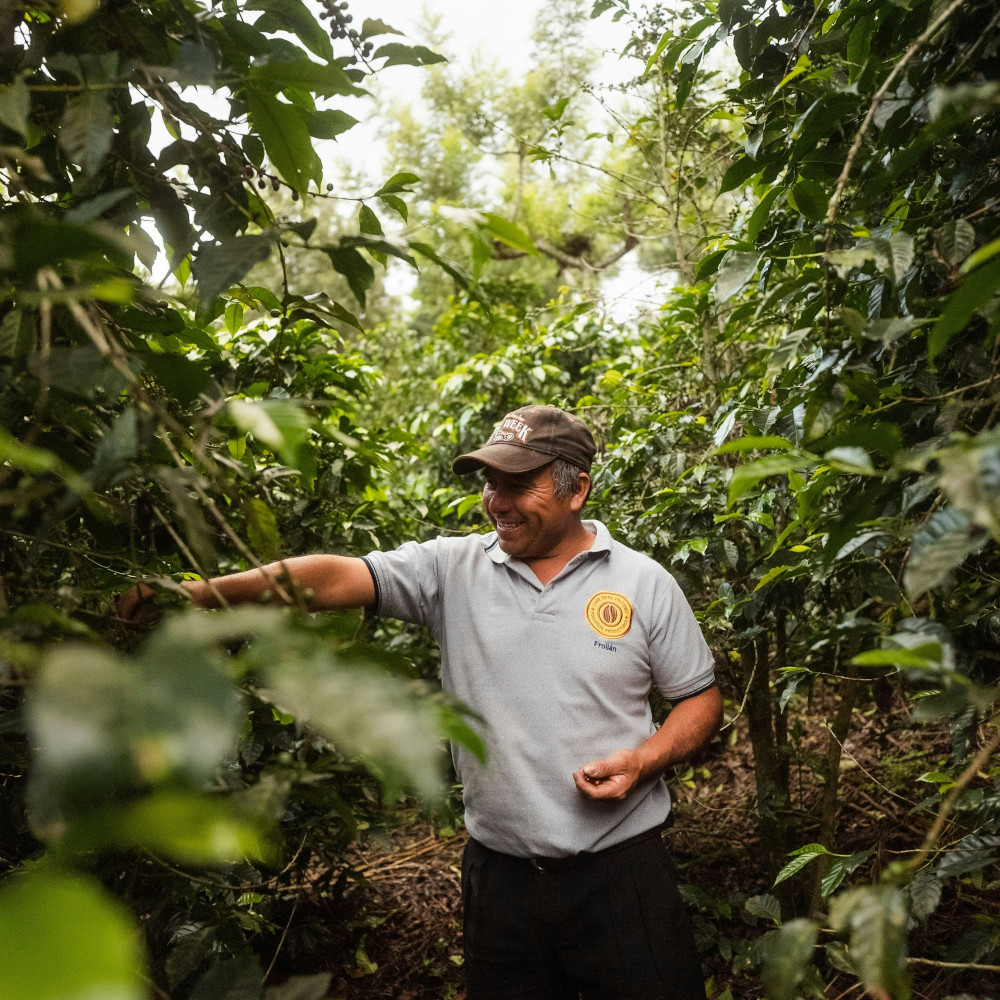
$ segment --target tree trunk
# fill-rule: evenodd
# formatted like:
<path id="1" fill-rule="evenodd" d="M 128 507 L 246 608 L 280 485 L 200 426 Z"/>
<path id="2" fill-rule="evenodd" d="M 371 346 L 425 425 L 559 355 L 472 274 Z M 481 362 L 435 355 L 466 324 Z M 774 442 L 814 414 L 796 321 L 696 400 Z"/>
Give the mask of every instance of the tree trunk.
<path id="1" fill-rule="evenodd" d="M 768 659 L 769 645 L 767 636 L 763 635 L 741 649 L 741 664 L 747 689 L 746 706 L 749 733 L 754 756 L 754 766 L 761 847 L 772 871 L 776 873 L 782 863 L 786 850 L 785 825 L 781 812 L 788 802 L 787 783 L 782 784 L 775 734 Z"/>
<path id="2" fill-rule="evenodd" d="M 821 802 L 820 823 L 817 842 L 831 850 L 835 850 L 835 838 L 838 803 L 840 765 L 843 750 L 842 746 L 848 735 L 857 696 L 858 684 L 856 680 L 858 668 L 850 662 L 857 651 L 856 643 L 852 643 L 843 668 L 848 679 L 842 682 L 840 689 L 840 703 L 835 717 L 830 727 L 825 758 L 825 780 Z M 822 881 L 829 872 L 833 861 L 827 856 L 821 856 L 817 860 L 814 870 L 814 882 L 809 912 L 815 920 L 822 911 Z"/>

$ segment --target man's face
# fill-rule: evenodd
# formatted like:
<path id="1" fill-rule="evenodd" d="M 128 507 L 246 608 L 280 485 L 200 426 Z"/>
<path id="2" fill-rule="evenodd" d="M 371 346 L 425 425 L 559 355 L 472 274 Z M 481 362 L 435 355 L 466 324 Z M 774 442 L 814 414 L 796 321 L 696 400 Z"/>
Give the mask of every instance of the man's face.
<path id="1" fill-rule="evenodd" d="M 530 560 L 555 554 L 561 544 L 579 525 L 578 512 L 582 508 L 584 491 L 560 499 L 556 497 L 550 464 L 539 469 L 515 474 L 487 467 L 484 471 L 483 500 L 484 510 L 497 532 L 500 548 L 513 557 Z"/>

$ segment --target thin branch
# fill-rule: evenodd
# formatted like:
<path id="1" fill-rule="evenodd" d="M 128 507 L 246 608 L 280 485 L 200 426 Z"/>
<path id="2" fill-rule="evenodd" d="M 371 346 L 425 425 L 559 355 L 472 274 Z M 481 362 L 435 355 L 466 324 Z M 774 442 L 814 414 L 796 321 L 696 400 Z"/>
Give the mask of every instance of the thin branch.
<path id="1" fill-rule="evenodd" d="M 967 0 L 954 0 L 909 47 L 893 68 L 876 93 L 848 154 L 826 214 L 825 224 L 830 227 L 835 220 L 838 208 L 854 163 L 871 123 L 887 92 L 906 67 L 911 59 L 937 32 Z"/>
<path id="2" fill-rule="evenodd" d="M 911 872 L 917 872 L 936 845 L 950 815 L 954 810 L 960 793 L 985 766 L 989 759 L 1000 747 L 1000 730 L 994 736 L 976 755 L 959 777 L 940 807 L 934 822 L 917 853 L 907 864 L 907 869 Z"/>
<path id="3" fill-rule="evenodd" d="M 292 909 L 281 936 L 271 961 L 263 978 L 265 983 L 272 972 L 285 941 L 290 927 L 298 908 L 300 897 L 296 896 Z"/>
<path id="4" fill-rule="evenodd" d="M 970 963 L 955 963 L 918 957 L 908 957 L 908 963 L 925 965 L 939 968 L 980 971 L 993 972 L 1000 972 L 1000 965 L 994 965 Z"/>

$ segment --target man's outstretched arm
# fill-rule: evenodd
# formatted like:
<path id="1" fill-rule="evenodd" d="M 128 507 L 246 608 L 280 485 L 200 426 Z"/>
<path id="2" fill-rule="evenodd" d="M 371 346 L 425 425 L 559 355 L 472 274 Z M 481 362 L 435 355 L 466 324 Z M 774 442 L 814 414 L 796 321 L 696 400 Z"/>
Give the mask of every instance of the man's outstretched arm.
<path id="1" fill-rule="evenodd" d="M 305 595 L 308 608 L 314 611 L 334 610 L 365 607 L 375 602 L 375 587 L 367 565 L 361 558 L 335 555 L 317 554 L 290 558 L 248 571 L 214 578 L 209 581 L 184 581 L 182 585 L 194 603 L 203 608 L 217 608 L 225 604 L 234 605 L 259 602 L 267 592 L 275 603 L 292 603 L 289 589 Z M 117 601 L 117 613 L 120 618 L 131 621 L 139 607 L 153 592 L 147 585 L 139 584 L 128 591 Z"/>
<path id="2" fill-rule="evenodd" d="M 639 780 L 660 776 L 669 766 L 688 759 L 719 730 L 723 716 L 723 701 L 718 687 L 714 686 L 676 704 L 659 730 L 637 748 L 619 750 L 604 759 L 587 763 L 574 772 L 573 778 L 581 797 L 592 799 L 623 800 Z"/>

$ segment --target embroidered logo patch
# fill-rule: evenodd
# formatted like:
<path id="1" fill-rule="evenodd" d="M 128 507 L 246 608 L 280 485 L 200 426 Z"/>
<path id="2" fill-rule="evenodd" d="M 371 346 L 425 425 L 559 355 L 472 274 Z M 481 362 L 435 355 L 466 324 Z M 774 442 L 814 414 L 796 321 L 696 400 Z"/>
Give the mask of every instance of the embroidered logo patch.
<path id="1" fill-rule="evenodd" d="M 633 610 L 631 604 L 623 595 L 612 592 L 598 592 L 591 597 L 587 604 L 585 613 L 588 623 L 600 636 L 609 639 L 617 639 L 622 637 L 630 630 Z"/>

